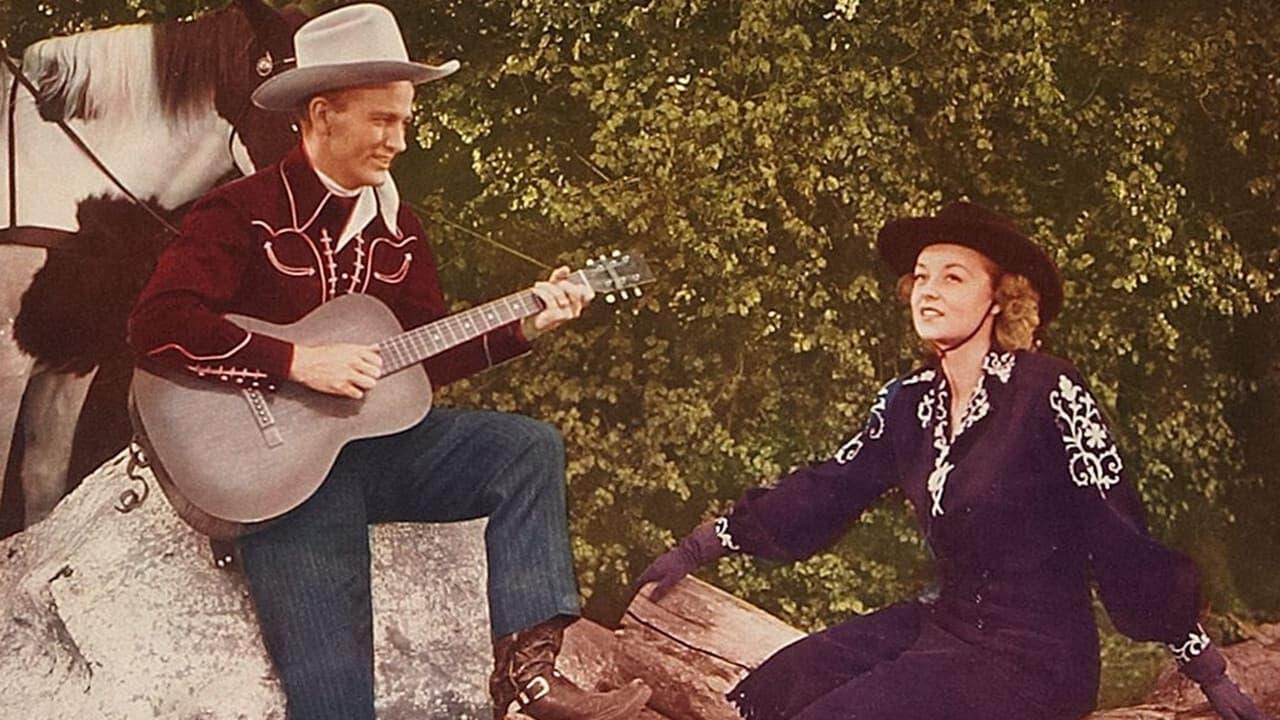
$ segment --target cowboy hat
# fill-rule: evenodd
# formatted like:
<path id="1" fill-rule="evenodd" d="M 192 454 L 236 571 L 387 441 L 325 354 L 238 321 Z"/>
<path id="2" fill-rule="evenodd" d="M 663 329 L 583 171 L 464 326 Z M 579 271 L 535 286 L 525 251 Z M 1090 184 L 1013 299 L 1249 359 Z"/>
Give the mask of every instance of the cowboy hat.
<path id="1" fill-rule="evenodd" d="M 966 246 L 987 256 L 1004 271 L 1024 275 L 1040 296 L 1039 309 L 1040 327 L 1047 326 L 1057 315 L 1063 305 L 1063 287 L 1056 265 L 1041 248 L 1025 236 L 1010 219 L 968 201 L 957 201 L 944 206 L 935 216 L 904 218 L 891 221 L 882 228 L 877 237 L 877 251 L 897 275 L 903 275 L 913 271 L 919 252 L 928 245 L 944 243 Z"/>
<path id="2" fill-rule="evenodd" d="M 397 23 L 390 10 L 380 5 L 363 3 L 344 6 L 317 16 L 301 26 L 293 37 L 297 65 L 261 83 L 252 94 L 252 101 L 262 109 L 284 111 L 296 109 L 308 98 L 318 93 L 345 87 L 407 81 L 418 84 L 452 75 L 460 66 L 455 59 L 437 66 L 410 61 Z"/>

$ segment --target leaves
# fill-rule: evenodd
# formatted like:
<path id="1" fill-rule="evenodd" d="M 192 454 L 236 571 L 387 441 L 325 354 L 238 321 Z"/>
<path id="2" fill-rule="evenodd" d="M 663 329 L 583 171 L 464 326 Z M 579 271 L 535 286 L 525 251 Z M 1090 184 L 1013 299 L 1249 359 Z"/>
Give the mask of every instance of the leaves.
<path id="1" fill-rule="evenodd" d="M 1067 288 L 1068 306 L 1051 335 L 1052 351 L 1070 357 L 1092 377 L 1160 533 L 1176 537 L 1195 515 L 1227 521 L 1226 492 L 1251 483 L 1228 412 L 1248 401 L 1247 383 L 1234 369 L 1235 327 L 1273 301 L 1276 227 L 1277 124 L 1274 104 L 1275 8 L 1259 1 L 1222 8 L 1194 1 L 1163 15 L 1121 5 L 1082 3 L 963 4 L 745 2 L 614 4 L 491 0 L 441 9 L 421 29 L 447 24 L 467 63 L 467 76 L 424 90 L 432 163 L 467 168 L 472 178 L 442 177 L 427 192 L 447 198 L 442 213 L 468 219 L 541 258 L 576 259 L 610 245 L 642 250 L 659 270 L 660 286 L 628 312 L 610 316 L 600 310 L 503 377 L 479 379 L 465 400 L 486 405 L 497 399 L 561 425 L 571 445 L 573 521 L 585 583 L 597 603 L 619 605 L 638 568 L 705 516 L 720 511 L 747 486 L 769 482 L 791 465 L 826 456 L 850 434 L 875 387 L 915 363 L 915 345 L 893 287 L 872 251 L 875 232 L 889 218 L 933 211 L 945 201 L 965 196 L 1013 215 L 1060 262 Z M 766 572 L 737 561 L 713 570 L 718 581 L 807 628 L 903 597 L 927 577 L 920 545 L 900 502 L 888 501 L 830 555 Z M 529 277 L 520 268 L 441 229 L 442 252 L 477 256 L 477 276 L 448 279 L 462 296 L 482 298 L 495 281 Z M 465 51 L 482 36 L 486 53 Z"/>

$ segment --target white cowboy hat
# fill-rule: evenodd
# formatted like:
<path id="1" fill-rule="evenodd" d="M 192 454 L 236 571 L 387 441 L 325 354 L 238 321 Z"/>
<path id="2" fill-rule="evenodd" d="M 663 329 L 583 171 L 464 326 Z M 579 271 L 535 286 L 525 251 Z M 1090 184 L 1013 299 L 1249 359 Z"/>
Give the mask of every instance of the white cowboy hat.
<path id="1" fill-rule="evenodd" d="M 455 59 L 439 65 L 410 62 L 395 16 L 382 5 L 363 3 L 341 7 L 308 20 L 294 35 L 296 66 L 264 81 L 252 94 L 252 101 L 263 109 L 281 111 L 292 110 L 317 93 L 344 87 L 403 81 L 419 84 L 451 75 L 460 67 Z"/>

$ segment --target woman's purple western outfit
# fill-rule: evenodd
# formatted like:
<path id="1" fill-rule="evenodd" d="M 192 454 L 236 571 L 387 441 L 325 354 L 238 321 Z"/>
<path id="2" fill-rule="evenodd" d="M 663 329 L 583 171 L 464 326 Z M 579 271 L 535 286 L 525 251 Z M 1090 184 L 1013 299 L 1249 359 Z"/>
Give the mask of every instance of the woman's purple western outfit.
<path id="1" fill-rule="evenodd" d="M 1099 649 L 1088 583 L 1092 576 L 1115 627 L 1133 639 L 1166 642 L 1184 662 L 1201 653 L 1209 641 L 1198 625 L 1198 578 L 1191 560 L 1153 540 L 1145 526 L 1143 510 L 1095 399 L 1071 364 L 1040 353 L 988 353 L 979 381 L 953 437 L 949 431 L 950 388 L 938 367 L 925 367 L 888 384 L 877 396 L 865 427 L 828 461 L 797 471 L 772 488 L 749 490 L 717 527 L 721 542 L 731 549 L 783 562 L 804 558 L 831 545 L 875 499 L 896 486 L 908 497 L 937 562 L 940 590 L 935 599 L 907 601 L 836 625 L 780 650 L 732 690 L 728 697 L 748 720 L 954 720 L 1003 718 L 1058 720 L 1081 717 L 1093 708 L 1098 685 Z"/>

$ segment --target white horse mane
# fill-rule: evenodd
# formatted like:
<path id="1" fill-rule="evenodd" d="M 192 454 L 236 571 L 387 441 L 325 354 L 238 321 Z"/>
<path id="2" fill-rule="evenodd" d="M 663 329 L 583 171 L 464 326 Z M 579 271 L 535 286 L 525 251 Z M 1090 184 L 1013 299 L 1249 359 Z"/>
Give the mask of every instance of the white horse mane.
<path id="1" fill-rule="evenodd" d="M 127 122 L 140 118 L 155 118 L 164 112 L 154 69 L 154 26 L 136 24 L 109 28 L 42 40 L 28 47 L 24 54 L 23 70 L 39 89 L 38 102 L 42 116 L 48 119 Z"/>
<path id="2" fill-rule="evenodd" d="M 24 53 L 23 68 L 39 89 L 38 104 L 42 117 L 48 120 L 123 121 L 162 117 L 171 125 L 198 119 L 215 111 L 215 88 L 234 85 L 250 68 L 248 55 L 254 38 L 246 18 L 232 5 L 192 20 L 120 26 L 38 41 Z"/>

